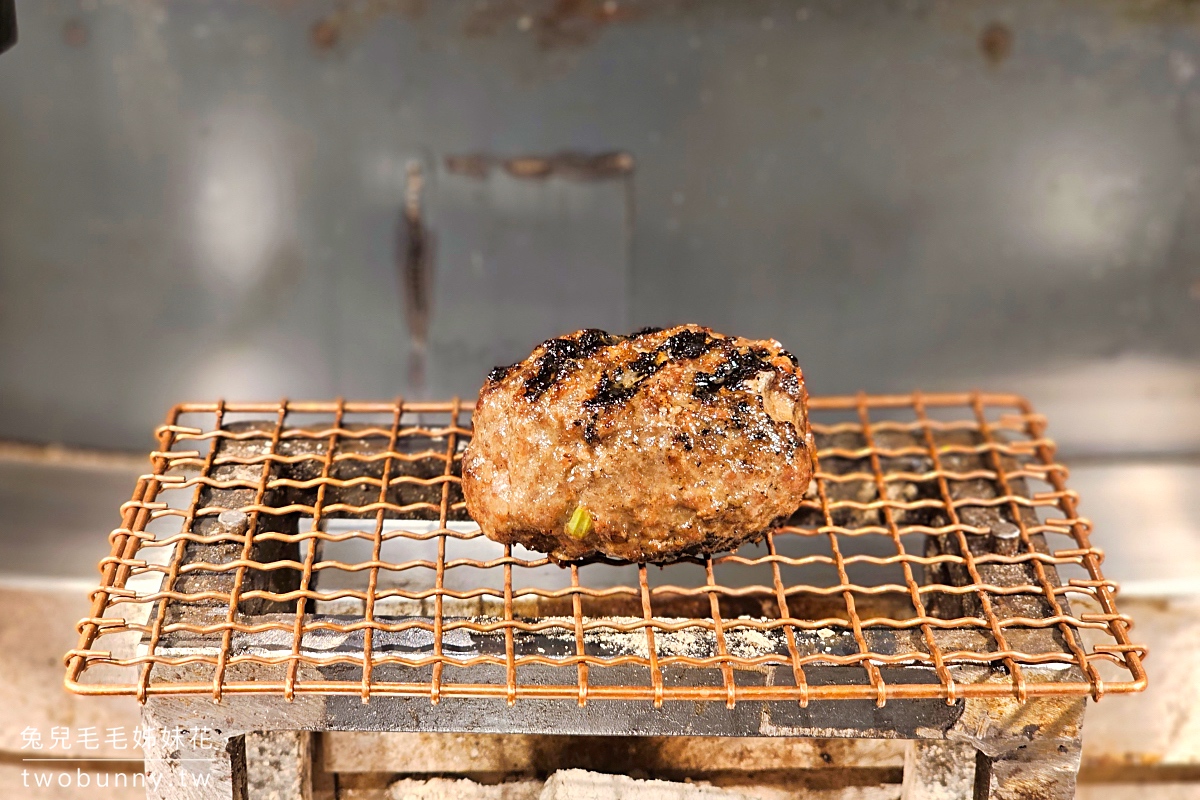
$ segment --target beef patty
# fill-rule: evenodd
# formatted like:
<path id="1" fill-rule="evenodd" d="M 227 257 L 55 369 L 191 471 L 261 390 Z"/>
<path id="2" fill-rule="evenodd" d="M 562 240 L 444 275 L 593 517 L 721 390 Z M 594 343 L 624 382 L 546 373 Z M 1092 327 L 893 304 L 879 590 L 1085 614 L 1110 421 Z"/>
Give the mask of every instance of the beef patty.
<path id="1" fill-rule="evenodd" d="M 812 475 L 805 386 L 795 358 L 774 340 L 756 341 L 718 334 L 695 324 L 666 329 L 645 329 L 626 337 L 592 329 L 546 341 L 521 363 L 492 370 L 482 390 L 474 417 L 474 434 L 463 456 L 462 485 L 468 510 L 488 538 L 545 552 L 557 562 L 597 555 L 632 561 L 665 561 L 687 554 L 705 554 L 736 548 L 741 542 L 758 539 L 772 524 L 796 512 Z"/>

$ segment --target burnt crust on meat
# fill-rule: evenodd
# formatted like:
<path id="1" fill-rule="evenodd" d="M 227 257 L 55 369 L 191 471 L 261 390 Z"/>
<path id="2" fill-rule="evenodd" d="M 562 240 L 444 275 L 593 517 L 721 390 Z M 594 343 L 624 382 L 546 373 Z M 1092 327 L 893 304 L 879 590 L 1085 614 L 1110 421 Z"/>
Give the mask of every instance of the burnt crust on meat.
<path id="1" fill-rule="evenodd" d="M 463 456 L 463 488 L 468 510 L 488 538 L 545 552 L 557 562 L 597 557 L 652 563 L 719 552 L 756 539 L 797 510 L 813 473 L 806 390 L 795 357 L 774 340 L 756 341 L 719 334 L 695 324 L 666 329 L 646 328 L 625 337 L 590 328 L 544 342 L 524 361 L 489 372 L 474 417 L 474 435 Z"/>

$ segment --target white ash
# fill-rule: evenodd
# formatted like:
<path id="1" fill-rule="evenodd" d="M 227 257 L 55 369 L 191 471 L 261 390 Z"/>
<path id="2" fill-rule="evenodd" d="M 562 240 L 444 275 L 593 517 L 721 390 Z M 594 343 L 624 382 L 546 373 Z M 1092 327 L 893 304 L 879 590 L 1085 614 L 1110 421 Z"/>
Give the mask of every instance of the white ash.
<path id="1" fill-rule="evenodd" d="M 443 778 L 422 779 L 404 778 L 390 784 L 384 796 L 389 800 L 535 800 L 541 796 L 544 784 L 540 781 L 520 780 L 495 784 L 483 784 L 464 779 L 459 780 Z"/>
<path id="2" fill-rule="evenodd" d="M 673 631 L 654 628 L 655 651 L 658 657 L 678 657 L 701 658 L 715 656 L 718 651 L 715 631 L 701 626 L 693 625 Z M 722 627 L 728 653 L 737 658 L 754 658 L 775 652 L 780 636 L 776 631 L 742 627 L 736 627 L 737 622 L 729 621 Z M 645 626 L 626 632 L 606 627 L 596 627 L 584 631 L 585 642 L 648 659 L 649 649 Z M 537 632 L 544 638 L 559 641 L 575 641 L 575 622 L 573 617 L 546 617 L 537 619 L 538 623 L 553 623 L 554 627 Z M 639 617 L 608 617 L 595 619 L 584 617 L 581 621 L 586 624 L 598 622 L 629 626 L 643 624 L 645 620 Z M 660 618 L 652 621 L 670 624 L 689 622 L 687 618 Z M 751 621 L 766 625 L 770 620 L 763 618 L 740 617 L 738 621 Z"/>
<path id="3" fill-rule="evenodd" d="M 769 632 L 750 628 L 736 628 L 725 632 L 725 636 L 727 648 L 730 654 L 736 657 L 749 659 L 773 653 L 775 649 L 775 642 Z"/>

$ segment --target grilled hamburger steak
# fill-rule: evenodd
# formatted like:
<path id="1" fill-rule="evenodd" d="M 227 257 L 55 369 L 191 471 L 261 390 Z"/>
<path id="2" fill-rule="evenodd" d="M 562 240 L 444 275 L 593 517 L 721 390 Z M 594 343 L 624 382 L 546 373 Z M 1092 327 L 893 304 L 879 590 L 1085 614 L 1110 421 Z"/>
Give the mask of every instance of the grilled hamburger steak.
<path id="1" fill-rule="evenodd" d="M 490 372 L 474 416 L 474 435 L 463 456 L 462 485 L 468 511 L 488 538 L 548 553 L 555 560 L 573 560 L 596 554 L 632 561 L 666 561 L 681 555 L 720 552 L 759 537 L 776 521 L 791 515 L 799 506 L 812 474 L 804 382 L 794 357 L 773 340 L 759 341 L 724 336 L 694 324 L 665 329 L 645 329 L 627 337 L 588 329 L 543 343 L 523 362 Z"/>

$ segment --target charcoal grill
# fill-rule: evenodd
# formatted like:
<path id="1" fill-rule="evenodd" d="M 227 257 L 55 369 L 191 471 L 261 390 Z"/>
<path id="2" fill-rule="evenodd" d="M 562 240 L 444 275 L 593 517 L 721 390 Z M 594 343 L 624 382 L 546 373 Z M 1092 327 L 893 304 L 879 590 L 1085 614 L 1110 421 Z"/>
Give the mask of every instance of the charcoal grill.
<path id="1" fill-rule="evenodd" d="M 147 749 L 147 769 L 162 775 L 161 795 L 240 797 L 245 732 L 261 730 L 341 730 L 900 738 L 916 740 L 904 790 L 914 797 L 956 770 L 978 796 L 1073 796 L 1085 699 L 1143 690 L 1145 646 L 1134 643 L 1084 519 L 1040 417 L 1025 399 L 1008 394 L 919 394 L 813 398 L 810 411 L 818 450 L 814 484 L 794 518 L 738 552 L 658 567 L 598 561 L 558 567 L 538 553 L 485 540 L 465 512 L 459 478 L 461 453 L 471 434 L 469 403 L 294 402 L 183 404 L 172 410 L 111 542 L 77 647 L 67 654 L 67 688 L 81 694 L 137 696 L 150 724 L 217 729 L 219 748 Z M 204 791 L 185 783 L 188 770 L 216 776 Z"/>

